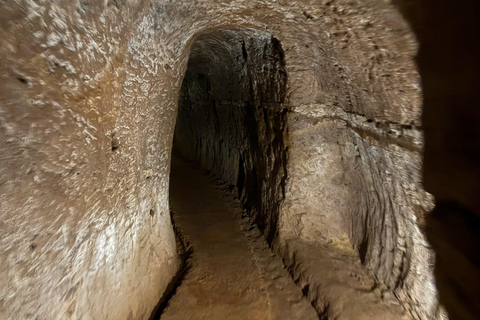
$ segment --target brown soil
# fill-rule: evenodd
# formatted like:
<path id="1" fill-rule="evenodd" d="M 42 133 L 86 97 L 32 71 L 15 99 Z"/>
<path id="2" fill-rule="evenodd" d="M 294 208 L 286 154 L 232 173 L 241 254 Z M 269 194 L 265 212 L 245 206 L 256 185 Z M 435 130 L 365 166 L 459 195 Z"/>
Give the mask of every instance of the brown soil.
<path id="1" fill-rule="evenodd" d="M 161 320 L 178 319 L 206 319 L 210 320 L 221 319 L 257 320 L 270 319 L 319 319 L 311 304 L 304 297 L 301 290 L 292 280 L 279 257 L 275 256 L 271 251 L 257 228 L 243 212 L 240 201 L 234 198 L 226 186 L 220 184 L 178 159 L 173 159 L 172 166 L 170 197 L 171 206 L 175 223 L 192 252 L 187 261 L 188 269 L 176 291 L 161 315 Z"/>

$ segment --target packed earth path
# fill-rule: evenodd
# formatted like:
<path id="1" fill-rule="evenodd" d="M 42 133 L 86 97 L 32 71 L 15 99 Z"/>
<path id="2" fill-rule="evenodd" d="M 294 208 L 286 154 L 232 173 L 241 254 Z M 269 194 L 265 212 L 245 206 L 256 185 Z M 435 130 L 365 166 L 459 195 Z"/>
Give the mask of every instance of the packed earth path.
<path id="1" fill-rule="evenodd" d="M 186 261 L 186 270 L 177 284 L 177 288 L 165 307 L 156 315 L 162 320 L 184 320 L 193 319 L 224 320 L 265 320 L 269 319 L 298 320 L 318 319 L 316 312 L 303 295 L 301 289 L 293 282 L 280 257 L 273 254 L 256 226 L 244 212 L 240 200 L 236 199 L 225 185 L 195 169 L 189 164 L 175 157 L 172 162 L 172 169 L 170 187 L 170 202 L 174 222 L 180 236 L 190 252 Z"/>

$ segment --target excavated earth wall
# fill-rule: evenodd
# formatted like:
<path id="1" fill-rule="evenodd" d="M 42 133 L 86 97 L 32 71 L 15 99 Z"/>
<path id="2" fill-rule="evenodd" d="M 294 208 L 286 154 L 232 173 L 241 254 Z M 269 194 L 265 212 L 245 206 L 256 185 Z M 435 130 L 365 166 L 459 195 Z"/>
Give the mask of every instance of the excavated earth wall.
<path id="1" fill-rule="evenodd" d="M 260 226 L 319 312 L 352 319 L 361 311 L 368 319 L 368 312 L 357 308 L 352 297 L 363 289 L 373 298 L 364 301 L 378 305 L 400 302 L 408 318 L 433 319 L 438 313 L 430 249 L 420 228 L 427 212 L 433 208 L 431 196 L 424 192 L 421 181 L 422 148 L 420 80 L 413 60 L 418 46 L 412 32 L 394 5 L 381 1 L 324 0 L 320 1 L 144 1 L 140 0 L 76 1 L 17 0 L 0 2 L 0 210 L 2 218 L 0 222 L 0 318 L 31 318 L 68 319 L 147 319 L 179 266 L 169 213 L 168 194 L 170 160 L 178 101 L 189 100 L 181 91 L 182 83 L 192 91 L 210 84 L 190 70 L 185 76 L 190 55 L 195 53 L 195 41 L 206 44 L 197 48 L 198 68 L 207 68 L 211 49 L 218 59 L 210 62 L 217 68 L 235 68 L 237 77 L 250 77 L 248 93 L 244 87 L 225 96 L 216 84 L 233 85 L 237 78 L 223 78 L 227 73 L 208 76 L 215 102 L 240 94 L 226 103 L 250 115 L 242 121 L 256 118 L 259 131 L 266 135 L 239 148 L 239 140 L 223 138 L 228 147 L 200 158 L 210 167 L 222 162 L 216 170 L 245 193 L 245 199 L 257 212 Z M 252 182 L 267 200 L 261 205 L 247 186 Z M 323 281 L 317 271 L 328 265 L 332 273 Z M 223 161 L 229 148 L 234 162 Z M 355 276 L 367 283 L 356 289 Z M 342 288 L 353 293 L 340 300 Z M 213 50 L 208 43 L 225 41 Z M 343 264 L 328 264 L 345 256 Z M 256 180 L 247 177 L 255 172 Z M 336 272 L 344 267 L 347 273 Z"/>

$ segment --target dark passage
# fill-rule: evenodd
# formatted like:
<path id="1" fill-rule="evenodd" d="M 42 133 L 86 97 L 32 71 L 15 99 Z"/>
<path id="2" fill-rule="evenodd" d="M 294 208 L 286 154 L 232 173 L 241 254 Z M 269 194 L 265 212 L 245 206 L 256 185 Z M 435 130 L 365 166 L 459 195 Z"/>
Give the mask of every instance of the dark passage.
<path id="1" fill-rule="evenodd" d="M 266 241 L 273 241 L 277 227 L 279 205 L 284 196 L 284 182 L 286 175 L 286 124 L 287 110 L 284 105 L 286 76 L 282 50 L 278 41 L 269 34 L 252 30 L 244 31 L 221 31 L 201 36 L 193 45 L 179 100 L 179 108 L 174 141 L 174 156 L 172 162 L 170 197 L 173 219 L 184 241 L 188 243 L 192 252 L 187 261 L 188 270 L 162 314 L 161 319 L 317 319 L 316 312 L 290 277 L 280 258 L 273 255 Z M 212 175 L 210 180 L 181 159 L 187 159 Z M 236 193 L 240 199 L 233 199 Z"/>
<path id="2" fill-rule="evenodd" d="M 174 151 L 183 156 L 198 163 L 201 167 L 213 173 L 228 184 L 237 189 L 244 204 L 251 213 L 269 241 L 274 238 L 278 220 L 278 207 L 284 195 L 284 181 L 286 174 L 286 125 L 287 109 L 284 104 L 286 85 L 286 77 L 283 53 L 279 42 L 269 34 L 253 30 L 245 31 L 220 31 L 202 36 L 197 39 L 191 50 L 188 67 L 180 94 L 178 115 L 174 141 Z"/>

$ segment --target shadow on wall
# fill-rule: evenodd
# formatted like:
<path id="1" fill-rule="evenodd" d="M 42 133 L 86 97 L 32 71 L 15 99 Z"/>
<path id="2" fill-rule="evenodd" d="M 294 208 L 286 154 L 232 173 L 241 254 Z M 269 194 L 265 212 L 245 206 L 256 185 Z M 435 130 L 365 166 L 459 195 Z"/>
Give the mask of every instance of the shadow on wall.
<path id="1" fill-rule="evenodd" d="M 284 55 L 279 41 L 267 33 L 250 29 L 243 31 L 222 30 L 200 36 L 195 42 L 191 50 L 188 66 L 180 93 L 178 114 L 174 140 L 174 151 L 191 160 L 197 161 L 202 168 L 212 172 L 238 190 L 238 192 L 246 206 L 254 215 L 259 226 L 265 233 L 269 242 L 273 240 L 277 228 L 279 205 L 284 196 L 284 183 L 286 175 L 286 131 L 287 109 L 284 105 L 286 86 L 286 77 Z"/>
<path id="2" fill-rule="evenodd" d="M 445 305 L 451 319 L 480 319 L 480 313 L 480 182 L 480 91 L 480 2 L 476 0 L 447 1 L 425 0 L 413 3 L 401 0 L 394 1 L 412 26 L 420 42 L 420 48 L 417 59 L 424 92 L 423 123 L 425 134 L 424 173 L 425 189 L 435 195 L 437 202 L 436 208 L 427 219 L 426 234 L 436 254 L 435 274 L 441 303 Z"/>

